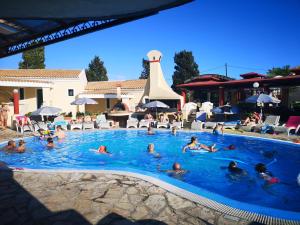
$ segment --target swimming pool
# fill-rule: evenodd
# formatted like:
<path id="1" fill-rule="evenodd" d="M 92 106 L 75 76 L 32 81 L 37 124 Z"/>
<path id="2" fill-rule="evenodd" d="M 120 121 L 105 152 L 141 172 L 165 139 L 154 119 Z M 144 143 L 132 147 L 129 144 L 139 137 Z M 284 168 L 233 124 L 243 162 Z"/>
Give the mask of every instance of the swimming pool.
<path id="1" fill-rule="evenodd" d="M 297 182 L 297 176 L 300 171 L 300 145 L 279 141 L 233 135 L 217 136 L 202 132 L 178 132 L 176 136 L 166 131 L 156 131 L 156 135 L 146 135 L 145 130 L 96 130 L 98 131 L 69 132 L 65 140 L 56 143 L 55 149 L 49 151 L 45 147 L 46 143 L 35 138 L 26 138 L 26 144 L 27 150 L 24 154 L 0 152 L 0 160 L 5 162 L 14 167 L 21 167 L 35 169 L 87 169 L 94 170 L 120 168 L 124 170 L 132 170 L 145 171 L 145 173 L 158 174 L 160 179 L 172 182 L 172 178 L 168 178 L 158 171 L 158 167 L 163 170 L 170 169 L 175 161 L 180 163 L 183 168 L 190 171 L 183 176 L 174 178 L 189 184 L 186 188 L 195 187 L 190 191 L 199 193 L 199 189 L 209 193 L 213 193 L 237 201 L 257 205 L 257 209 L 265 207 L 292 212 L 298 218 L 300 211 L 300 188 Z M 181 149 L 189 141 L 192 136 L 197 136 L 200 142 L 206 144 L 217 143 L 218 152 L 212 153 L 182 153 Z M 266 188 L 263 181 L 257 176 L 253 168 L 258 161 L 267 164 L 271 162 L 269 169 L 274 175 L 280 179 L 281 183 Z M 230 177 L 226 167 L 231 160 L 239 161 L 239 166 L 248 172 L 248 176 L 235 178 Z M 146 149 L 149 143 L 154 143 L 155 149 L 162 157 L 156 158 L 148 154 Z M 99 145 L 106 145 L 112 156 L 104 155 L 95 152 Z M 232 151 L 224 150 L 229 144 L 234 144 L 237 149 Z M 226 204 L 223 198 L 219 198 L 218 200 Z M 175 181 L 174 185 L 182 183 Z"/>

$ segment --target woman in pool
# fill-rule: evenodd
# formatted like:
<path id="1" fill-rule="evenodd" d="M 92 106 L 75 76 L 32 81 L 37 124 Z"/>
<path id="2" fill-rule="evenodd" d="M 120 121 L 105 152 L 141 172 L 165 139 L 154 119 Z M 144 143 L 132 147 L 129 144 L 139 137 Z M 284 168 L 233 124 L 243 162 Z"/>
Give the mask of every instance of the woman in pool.
<path id="1" fill-rule="evenodd" d="M 99 147 L 97 151 L 98 153 L 103 154 L 110 154 L 108 155 L 112 154 L 107 151 L 107 147 L 102 145 L 100 146 Z"/>
<path id="2" fill-rule="evenodd" d="M 214 129 L 213 130 L 213 134 L 216 135 L 223 135 L 224 131 L 224 129 L 223 124 L 217 123 Z"/>
<path id="3" fill-rule="evenodd" d="M 153 143 L 150 143 L 148 146 L 147 150 L 149 154 L 151 154 L 156 158 L 160 158 L 161 157 L 160 154 L 155 152 L 154 145 Z"/>
<path id="4" fill-rule="evenodd" d="M 269 185 L 278 183 L 280 182 L 278 178 L 273 176 L 272 173 L 267 170 L 266 166 L 262 163 L 258 163 L 257 165 L 256 163 L 255 169 L 257 173 L 258 171 L 259 176 L 265 180 Z"/>
<path id="5" fill-rule="evenodd" d="M 201 149 L 205 150 L 209 152 L 216 152 L 217 150 L 215 148 L 216 145 L 214 143 L 212 146 L 208 146 L 200 143 L 198 143 L 197 137 L 192 137 L 190 143 L 186 145 L 183 149 L 183 153 L 184 153 L 188 150 L 201 150 Z"/>

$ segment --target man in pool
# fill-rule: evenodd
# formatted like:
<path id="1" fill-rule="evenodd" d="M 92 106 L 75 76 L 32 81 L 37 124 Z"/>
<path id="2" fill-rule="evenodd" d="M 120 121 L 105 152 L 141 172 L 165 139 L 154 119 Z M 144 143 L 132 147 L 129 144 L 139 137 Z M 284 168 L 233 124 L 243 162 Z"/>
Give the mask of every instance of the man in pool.
<path id="1" fill-rule="evenodd" d="M 278 183 L 281 181 L 278 178 L 273 176 L 271 172 L 268 171 L 265 165 L 266 164 L 261 163 L 257 163 L 259 164 L 256 164 L 255 169 L 257 173 L 258 171 L 259 176 L 265 180 L 269 185 Z"/>
<path id="2" fill-rule="evenodd" d="M 223 135 L 224 133 L 224 128 L 223 124 L 219 123 L 217 123 L 213 130 L 213 134 L 216 135 Z"/>
<path id="3" fill-rule="evenodd" d="M 177 131 L 176 126 L 172 127 L 172 130 L 171 131 L 173 135 L 176 135 Z"/>
<path id="4" fill-rule="evenodd" d="M 247 172 L 244 170 L 238 167 L 237 163 L 235 161 L 231 161 L 228 166 L 228 170 L 231 174 L 236 175 L 247 175 Z"/>
<path id="5" fill-rule="evenodd" d="M 19 145 L 17 149 L 16 150 L 17 153 L 24 153 L 25 151 L 25 141 L 24 140 L 20 140 L 19 143 Z"/>
<path id="6" fill-rule="evenodd" d="M 61 139 L 65 138 L 66 135 L 65 135 L 64 131 L 63 131 L 61 126 L 59 124 L 56 128 L 56 130 L 54 134 L 53 138 L 56 137 L 59 139 Z"/>
<path id="7" fill-rule="evenodd" d="M 154 145 L 155 144 L 151 143 L 149 144 L 147 149 L 149 154 L 151 154 L 156 158 L 160 158 L 161 157 L 160 154 L 155 152 Z"/>
<path id="8" fill-rule="evenodd" d="M 17 143 L 13 140 L 9 140 L 7 144 L 8 145 L 4 147 L 4 150 L 9 151 L 15 151 L 17 147 L 16 144 Z"/>
<path id="9" fill-rule="evenodd" d="M 216 145 L 214 143 L 212 146 L 208 146 L 200 143 L 198 143 L 197 137 L 192 137 L 190 143 L 186 145 L 183 149 L 183 153 L 184 153 L 188 150 L 198 150 L 202 149 L 207 151 L 210 152 L 216 152 L 217 150 L 215 148 Z"/>
<path id="10" fill-rule="evenodd" d="M 153 130 L 151 126 L 149 126 L 147 132 L 148 135 L 154 135 L 155 133 L 154 134 Z"/>
<path id="11" fill-rule="evenodd" d="M 173 165 L 171 170 L 160 170 L 159 166 L 158 169 L 161 173 L 162 172 L 173 174 L 182 174 L 180 175 L 187 173 L 188 171 L 189 170 L 182 169 L 181 165 L 177 162 L 176 161 Z"/>

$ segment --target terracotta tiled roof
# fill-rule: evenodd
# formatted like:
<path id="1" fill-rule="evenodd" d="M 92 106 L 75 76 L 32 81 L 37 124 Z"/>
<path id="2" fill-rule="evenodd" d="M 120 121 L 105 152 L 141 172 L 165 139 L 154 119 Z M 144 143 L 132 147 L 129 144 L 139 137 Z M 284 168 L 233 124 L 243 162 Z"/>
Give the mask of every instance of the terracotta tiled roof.
<path id="1" fill-rule="evenodd" d="M 23 79 L 11 77 L 1 77 L 0 75 L 0 83 L 1 81 L 4 82 L 16 82 L 20 83 L 24 82 L 35 83 L 47 83 L 51 84 L 51 82 L 45 81 L 33 80 L 27 79 Z"/>
<path id="2" fill-rule="evenodd" d="M 86 86 L 85 90 L 102 90 L 100 91 L 107 90 L 111 90 L 116 91 L 116 89 L 119 85 L 121 88 L 121 90 L 130 89 L 144 89 L 146 84 L 146 81 L 148 80 L 142 79 L 139 79 L 137 80 L 116 81 L 104 81 L 92 82 L 88 82 L 87 86 Z"/>
<path id="3" fill-rule="evenodd" d="M 68 70 L 50 69 L 20 69 L 16 70 L 0 70 L 0 77 L 5 77 L 32 78 L 78 78 L 81 71 L 82 70 Z"/>

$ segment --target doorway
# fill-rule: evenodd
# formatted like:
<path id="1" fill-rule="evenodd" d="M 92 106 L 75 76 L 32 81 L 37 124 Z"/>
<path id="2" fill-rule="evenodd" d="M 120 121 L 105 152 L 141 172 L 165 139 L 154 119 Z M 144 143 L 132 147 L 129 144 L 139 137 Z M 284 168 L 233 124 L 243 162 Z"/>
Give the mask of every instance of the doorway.
<path id="1" fill-rule="evenodd" d="M 37 109 L 38 109 L 42 106 L 43 102 L 43 90 L 41 89 L 37 89 L 37 96 L 36 94 L 37 100 Z"/>

